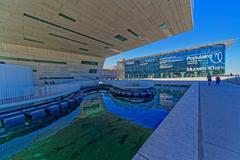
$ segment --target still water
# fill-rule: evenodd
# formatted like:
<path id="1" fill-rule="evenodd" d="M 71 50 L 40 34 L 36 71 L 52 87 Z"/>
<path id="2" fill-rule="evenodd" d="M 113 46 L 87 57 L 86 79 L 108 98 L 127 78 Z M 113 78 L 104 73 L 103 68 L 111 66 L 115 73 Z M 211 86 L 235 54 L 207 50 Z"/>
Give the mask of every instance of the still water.
<path id="1" fill-rule="evenodd" d="M 127 160 L 132 158 L 155 129 L 167 115 L 172 108 L 188 88 L 182 87 L 156 87 L 157 94 L 152 101 L 145 103 L 131 103 L 116 99 L 108 93 L 96 93 L 85 96 L 80 106 L 72 113 L 60 119 L 48 126 L 21 137 L 16 138 L 4 144 L 0 144 L 0 156 L 2 159 L 23 160 L 96 160 Z"/>

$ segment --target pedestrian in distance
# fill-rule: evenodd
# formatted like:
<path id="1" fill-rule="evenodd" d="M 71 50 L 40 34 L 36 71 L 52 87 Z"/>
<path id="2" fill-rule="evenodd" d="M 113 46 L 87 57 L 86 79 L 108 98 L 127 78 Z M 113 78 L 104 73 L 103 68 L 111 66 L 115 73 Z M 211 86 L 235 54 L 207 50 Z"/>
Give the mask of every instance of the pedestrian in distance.
<path id="1" fill-rule="evenodd" d="M 216 85 L 219 85 L 221 80 L 220 75 L 218 74 L 215 79 L 216 79 Z"/>
<path id="2" fill-rule="evenodd" d="M 208 82 L 208 86 L 210 86 L 212 81 L 212 77 L 210 73 L 208 73 L 207 78 Z"/>

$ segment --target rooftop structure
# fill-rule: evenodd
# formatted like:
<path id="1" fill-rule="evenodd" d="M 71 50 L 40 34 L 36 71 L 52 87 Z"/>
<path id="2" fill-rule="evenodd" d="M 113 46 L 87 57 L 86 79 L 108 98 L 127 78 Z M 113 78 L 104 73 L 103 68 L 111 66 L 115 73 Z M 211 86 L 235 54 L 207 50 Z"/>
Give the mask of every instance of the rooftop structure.
<path id="1" fill-rule="evenodd" d="M 52 84 L 81 80 L 88 80 L 99 79 L 104 61 L 106 57 L 112 56 L 131 49 L 184 32 L 192 29 L 193 25 L 192 0 L 171 1 L 165 0 L 157 1 L 118 1 L 106 0 L 102 1 L 90 0 L 83 1 L 79 0 L 16 0 L 18 1 L 3 0 L 0 4 L 0 62 L 8 64 L 16 64 L 28 66 L 33 72 L 33 80 L 34 85 Z"/>
<path id="2" fill-rule="evenodd" d="M 191 0 L 173 1 L 161 0 L 163 1 L 97 1 L 93 0 L 85 1 L 51 0 L 49 1 L 45 0 L 41 1 L 35 0 L 25 0 L 11 1 L 5 0 L 1 2 L 0 16 L 1 20 L 1 32 L 0 41 L 8 43 L 59 51 L 101 57 L 108 57 L 140 46 L 158 40 L 190 30 L 193 26 L 192 15 L 192 4 Z"/>

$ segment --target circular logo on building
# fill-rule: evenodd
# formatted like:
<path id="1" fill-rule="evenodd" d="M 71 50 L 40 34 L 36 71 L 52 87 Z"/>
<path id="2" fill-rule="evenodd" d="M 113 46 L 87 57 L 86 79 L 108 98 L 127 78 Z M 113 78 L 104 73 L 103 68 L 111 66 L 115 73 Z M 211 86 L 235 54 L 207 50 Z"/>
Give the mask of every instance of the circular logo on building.
<path id="1" fill-rule="evenodd" d="M 224 58 L 223 53 L 219 51 L 219 52 L 212 53 L 211 57 L 210 55 L 209 57 L 212 63 L 217 64 L 221 63 L 224 64 L 223 59 L 224 61 Z"/>

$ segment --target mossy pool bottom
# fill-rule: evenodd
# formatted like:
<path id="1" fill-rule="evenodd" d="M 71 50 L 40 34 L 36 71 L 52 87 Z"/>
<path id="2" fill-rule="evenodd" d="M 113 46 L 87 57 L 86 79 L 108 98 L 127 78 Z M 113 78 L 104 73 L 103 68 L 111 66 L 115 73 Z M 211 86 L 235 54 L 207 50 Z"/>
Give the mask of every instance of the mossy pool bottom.
<path id="1" fill-rule="evenodd" d="M 129 160 L 133 157 L 143 144 L 153 131 L 152 129 L 147 129 L 120 118 L 107 111 L 103 111 L 99 113 L 85 118 L 80 118 L 75 120 L 68 126 L 64 128 L 51 137 L 45 138 L 40 138 L 30 146 L 17 154 L 10 159 L 17 160 Z"/>

